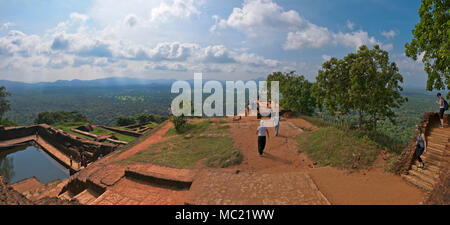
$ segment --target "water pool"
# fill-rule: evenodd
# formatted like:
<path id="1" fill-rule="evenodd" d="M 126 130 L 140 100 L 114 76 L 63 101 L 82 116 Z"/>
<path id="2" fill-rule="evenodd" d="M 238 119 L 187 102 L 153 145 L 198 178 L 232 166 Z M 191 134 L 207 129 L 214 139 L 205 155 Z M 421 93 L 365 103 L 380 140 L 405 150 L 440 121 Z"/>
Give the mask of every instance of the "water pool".
<path id="1" fill-rule="evenodd" d="M 34 176 L 43 183 L 48 183 L 57 179 L 64 179 L 70 176 L 70 171 L 52 158 L 44 151 L 32 145 L 23 145 L 25 146 L 16 147 L 4 150 L 0 150 L 0 174 L 7 179 L 10 184 Z"/>

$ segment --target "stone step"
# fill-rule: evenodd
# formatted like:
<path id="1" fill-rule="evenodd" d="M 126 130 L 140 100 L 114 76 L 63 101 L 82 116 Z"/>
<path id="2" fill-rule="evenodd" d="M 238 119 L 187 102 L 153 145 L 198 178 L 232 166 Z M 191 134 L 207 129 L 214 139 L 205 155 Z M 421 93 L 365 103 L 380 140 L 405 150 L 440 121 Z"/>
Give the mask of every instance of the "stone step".
<path id="1" fill-rule="evenodd" d="M 91 202 L 95 201 L 98 197 L 99 195 L 94 192 L 94 191 L 87 189 L 77 195 L 73 197 L 73 198 L 78 200 L 80 204 L 87 205 Z"/>
<path id="2" fill-rule="evenodd" d="M 426 167 L 422 169 L 417 167 L 417 165 L 412 165 L 410 171 L 413 170 L 426 174 L 428 176 L 435 178 L 439 178 L 439 172 L 435 170 L 432 170 L 428 167 Z"/>
<path id="3" fill-rule="evenodd" d="M 409 170 L 408 172 L 409 174 L 414 176 L 434 186 L 436 182 L 434 177 L 430 176 L 429 176 L 426 174 L 418 170 Z"/>
<path id="4" fill-rule="evenodd" d="M 427 141 L 430 141 L 443 143 L 447 142 L 448 143 L 450 139 L 450 137 L 446 137 L 433 135 L 430 135 L 426 137 Z"/>
<path id="5" fill-rule="evenodd" d="M 63 199 L 61 200 L 66 200 L 70 201 L 73 197 L 73 195 L 68 191 L 65 192 L 58 196 L 58 198 Z"/>
<path id="6" fill-rule="evenodd" d="M 435 143 L 433 142 L 428 142 L 427 145 L 428 143 L 428 147 L 432 147 L 439 150 L 443 151 L 447 148 L 446 144 Z"/>
<path id="7" fill-rule="evenodd" d="M 122 196 L 119 194 L 110 190 L 106 190 L 103 194 L 101 194 L 98 198 L 88 204 L 93 205 L 113 205 L 117 204 L 126 197 Z"/>
<path id="8" fill-rule="evenodd" d="M 438 154 L 438 153 L 427 150 L 427 152 L 422 154 L 422 159 L 423 157 L 428 158 L 439 159 L 440 161 L 443 157 L 443 155 L 442 154 Z"/>
<path id="9" fill-rule="evenodd" d="M 431 132 L 430 132 L 428 136 L 434 136 L 444 138 L 448 138 L 450 137 L 450 133 L 438 131 L 433 131 Z"/>
<path id="10" fill-rule="evenodd" d="M 443 155 L 444 151 L 436 148 L 432 146 L 427 146 L 427 151 L 428 153 L 426 154 L 433 152 L 433 154 L 442 155 Z"/>
<path id="11" fill-rule="evenodd" d="M 421 158 L 425 161 L 435 161 L 437 163 L 448 162 L 447 159 L 446 159 L 442 156 L 437 155 L 433 154 L 430 154 L 430 152 L 425 153 L 427 154 L 422 154 Z"/>
<path id="12" fill-rule="evenodd" d="M 442 162 L 428 159 L 422 158 L 423 162 L 426 168 L 426 166 L 428 166 L 433 165 L 431 166 L 436 166 L 438 168 L 440 167 L 441 163 Z"/>
<path id="13" fill-rule="evenodd" d="M 408 182 L 418 187 L 427 191 L 431 191 L 433 190 L 433 186 L 430 184 L 422 180 L 421 180 L 414 176 L 410 175 L 401 175 L 402 178 Z"/>
<path id="14" fill-rule="evenodd" d="M 425 163 L 425 165 L 424 170 L 428 170 L 436 174 L 439 174 L 440 170 L 440 168 L 439 167 L 432 164 Z M 415 165 L 412 166 L 417 166 L 420 164 L 416 161 Z"/>

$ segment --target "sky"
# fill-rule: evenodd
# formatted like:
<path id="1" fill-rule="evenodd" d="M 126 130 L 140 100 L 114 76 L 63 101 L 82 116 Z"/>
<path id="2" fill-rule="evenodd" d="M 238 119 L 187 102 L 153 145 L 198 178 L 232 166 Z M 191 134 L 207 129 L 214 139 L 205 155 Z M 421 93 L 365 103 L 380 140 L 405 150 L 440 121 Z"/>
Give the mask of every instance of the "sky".
<path id="1" fill-rule="evenodd" d="M 225 80 L 245 80 L 264 77 L 275 71 L 287 72 L 294 70 L 313 82 L 323 62 L 333 57 L 341 58 L 352 52 L 356 52 L 360 45 L 373 46 L 377 44 L 389 52 L 390 60 L 396 63 L 404 79 L 404 86 L 425 88 L 426 78 L 422 62 L 405 57 L 404 45 L 412 39 L 411 31 L 419 21 L 418 11 L 420 0 L 294 0 L 106 0 L 66 1 L 54 0 L 0 0 L 0 79 L 31 82 L 80 79 L 87 80 L 108 77 L 134 77 L 150 79 L 175 79 L 186 80 L 193 79 L 194 73 L 203 72 L 203 78 Z"/>

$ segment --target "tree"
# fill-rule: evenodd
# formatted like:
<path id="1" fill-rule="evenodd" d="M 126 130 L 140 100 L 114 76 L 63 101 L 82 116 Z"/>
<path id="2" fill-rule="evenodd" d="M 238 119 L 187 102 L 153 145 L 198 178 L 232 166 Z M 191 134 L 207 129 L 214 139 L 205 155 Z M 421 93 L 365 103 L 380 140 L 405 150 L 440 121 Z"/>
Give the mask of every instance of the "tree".
<path id="1" fill-rule="evenodd" d="M 319 69 L 318 75 L 314 84 L 312 88 L 313 95 L 317 101 L 317 106 L 320 108 L 325 107 L 331 114 L 335 114 L 337 112 L 341 112 L 345 114 L 353 109 L 353 105 L 350 99 L 350 93 L 348 84 L 350 83 L 350 68 L 352 60 L 353 60 L 352 55 L 348 55 L 343 60 L 339 60 L 333 57 L 328 61 L 324 62 L 320 71 Z"/>
<path id="2" fill-rule="evenodd" d="M 174 125 L 175 128 L 177 132 L 181 132 L 184 126 L 186 125 L 187 121 L 184 115 L 183 114 L 179 116 L 173 116 L 171 117 L 171 121 Z"/>
<path id="3" fill-rule="evenodd" d="M 136 120 L 140 123 L 138 124 L 145 124 L 149 122 L 154 122 L 156 121 L 154 115 L 145 113 L 141 113 L 136 116 Z"/>
<path id="4" fill-rule="evenodd" d="M 311 93 L 312 83 L 305 79 L 304 75 L 298 75 L 294 72 L 296 71 L 292 71 L 288 73 L 275 72 L 269 75 L 266 80 L 267 84 L 268 92 L 268 96 L 271 96 L 270 90 L 271 92 L 270 83 L 272 81 L 279 81 L 280 100 L 280 104 L 284 109 L 293 111 L 309 115 L 313 113 L 315 108 L 316 102 L 314 98 Z"/>
<path id="5" fill-rule="evenodd" d="M 432 91 L 430 90 L 436 89 L 441 90 L 449 87 L 450 83 L 450 74 L 449 70 L 450 60 L 450 16 L 449 12 L 450 6 L 450 1 L 446 0 L 423 0 L 419 10 L 420 22 L 415 25 L 415 29 L 412 30 L 413 38 L 410 43 L 405 43 L 405 55 L 415 60 L 421 58 L 425 65 L 425 70 L 428 75 L 427 86 L 427 90 Z M 450 91 L 446 96 L 450 98 Z"/>
<path id="6" fill-rule="evenodd" d="M 9 102 L 6 98 L 11 95 L 10 93 L 6 92 L 6 88 L 2 86 L 0 88 L 0 124 L 3 120 L 3 117 L 6 112 L 10 110 L 10 106 Z"/>
<path id="7" fill-rule="evenodd" d="M 371 128 L 375 131 L 378 120 L 388 118 L 391 122 L 395 122 L 393 109 L 398 107 L 408 100 L 401 96 L 400 92 L 404 89 L 398 84 L 403 82 L 402 76 L 399 72 L 395 63 L 390 63 L 388 53 L 376 45 L 373 49 L 369 49 L 365 46 L 361 46 L 357 53 L 351 53 L 340 60 L 333 58 L 323 64 L 313 88 L 313 96 L 332 113 L 339 111 L 343 114 L 347 114 L 355 109 L 358 113 L 358 125 L 362 129 L 363 119 L 366 114 L 370 116 L 371 124 Z"/>
<path id="8" fill-rule="evenodd" d="M 41 124 L 43 123 L 51 125 L 53 124 L 71 122 L 89 122 L 89 121 L 86 116 L 77 111 L 68 112 L 64 111 L 49 112 L 45 111 L 47 112 L 42 112 L 38 114 L 38 115 L 34 121 L 37 124 Z"/>
<path id="9" fill-rule="evenodd" d="M 131 125 L 136 123 L 136 119 L 132 116 L 127 116 L 129 117 L 123 116 L 118 116 L 120 117 L 116 118 L 116 124 L 119 126 L 126 126 Z"/>

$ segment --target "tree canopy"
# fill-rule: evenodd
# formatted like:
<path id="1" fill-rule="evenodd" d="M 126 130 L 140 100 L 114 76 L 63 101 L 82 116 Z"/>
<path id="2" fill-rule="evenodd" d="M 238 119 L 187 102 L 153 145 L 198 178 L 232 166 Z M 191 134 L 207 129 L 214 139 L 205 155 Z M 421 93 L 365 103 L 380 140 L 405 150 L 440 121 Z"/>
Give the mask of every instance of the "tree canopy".
<path id="1" fill-rule="evenodd" d="M 84 115 L 77 111 L 73 111 L 69 112 L 63 111 L 49 112 L 45 111 L 47 112 L 40 112 L 34 122 L 37 124 L 41 124 L 44 123 L 50 125 L 59 123 L 74 122 L 89 122 L 87 118 Z"/>
<path id="2" fill-rule="evenodd" d="M 270 90 L 271 92 L 270 83 L 272 81 L 279 81 L 280 100 L 280 104 L 284 109 L 293 111 L 309 115 L 313 113 L 315 108 L 316 102 L 311 93 L 312 83 L 305 79 L 304 75 L 297 75 L 294 70 L 288 73 L 276 72 L 269 75 L 266 80 L 267 84 L 268 92 L 268 96 L 271 96 Z"/>
<path id="3" fill-rule="evenodd" d="M 371 121 L 370 128 L 376 129 L 377 120 L 388 118 L 390 121 L 395 122 L 393 108 L 397 108 L 408 99 L 401 96 L 402 87 L 399 84 L 403 82 L 403 78 L 394 62 L 389 62 L 388 52 L 381 49 L 377 44 L 372 50 L 365 46 L 361 46 L 357 53 L 351 53 L 342 59 L 333 58 L 323 64 L 321 69 L 317 75 L 316 82 L 313 86 L 313 95 L 317 100 L 318 103 L 322 104 L 330 113 L 334 114 L 338 112 L 346 114 L 352 111 L 357 111 L 359 119 L 359 127 L 361 128 L 364 120 L 364 116 L 369 116 Z"/>
<path id="4" fill-rule="evenodd" d="M 3 116 L 6 112 L 10 110 L 10 106 L 9 102 L 6 98 L 11 95 L 10 93 L 6 92 L 6 88 L 2 86 L 0 88 L 0 122 L 4 121 L 3 120 Z"/>
<path id="5" fill-rule="evenodd" d="M 420 22 L 419 22 L 412 31 L 413 37 L 410 43 L 405 43 L 405 55 L 415 60 L 421 59 L 425 66 L 425 70 L 428 75 L 427 86 L 427 90 L 432 91 L 430 90 L 436 89 L 441 90 L 449 87 L 450 83 L 449 75 L 450 76 L 449 68 L 450 62 L 450 39 L 450 16 L 449 12 L 450 6 L 450 1 L 446 0 L 423 0 L 419 9 Z M 450 98 L 450 91 L 446 96 Z"/>

